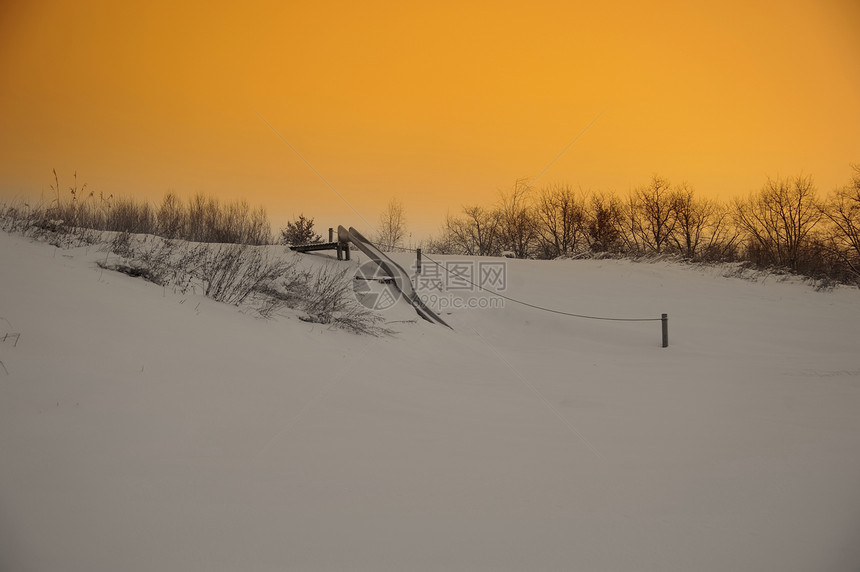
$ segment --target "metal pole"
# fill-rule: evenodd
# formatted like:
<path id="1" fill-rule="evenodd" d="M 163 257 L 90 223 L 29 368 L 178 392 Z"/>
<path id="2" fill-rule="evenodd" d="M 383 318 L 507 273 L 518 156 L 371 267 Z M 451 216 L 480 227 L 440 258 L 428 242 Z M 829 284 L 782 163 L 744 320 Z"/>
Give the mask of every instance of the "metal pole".
<path id="1" fill-rule="evenodd" d="M 422 263 L 421 252 L 421 248 L 417 248 L 416 252 L 417 254 L 417 274 L 421 274 L 421 267 Z"/>
<path id="2" fill-rule="evenodd" d="M 661 315 L 662 333 L 662 348 L 668 347 L 668 316 L 665 312 Z"/>

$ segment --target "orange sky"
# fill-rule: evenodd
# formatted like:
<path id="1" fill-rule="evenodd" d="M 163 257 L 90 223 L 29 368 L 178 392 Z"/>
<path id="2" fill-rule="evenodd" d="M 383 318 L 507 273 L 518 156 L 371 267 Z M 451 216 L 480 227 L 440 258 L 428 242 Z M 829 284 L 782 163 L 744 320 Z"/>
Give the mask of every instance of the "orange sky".
<path id="1" fill-rule="evenodd" d="M 537 181 L 624 193 L 658 173 L 675 182 L 688 181 L 704 196 L 738 196 L 760 187 L 768 175 L 812 174 L 822 192 L 848 182 L 851 162 L 860 162 L 860 3 L 855 0 L 674 2 L 377 2 L 231 2 L 97 1 L 0 0 L 0 196 L 14 197 L 47 191 L 55 167 L 66 185 L 75 169 L 91 190 L 159 199 L 169 188 L 185 195 L 199 191 L 266 204 L 276 227 L 300 212 L 316 217 L 319 226 L 364 224 L 266 125 L 267 120 L 371 223 L 392 195 L 402 199 L 416 237 L 436 228 L 446 213 L 466 204 L 491 202 L 518 177 L 536 177 L 597 114 L 600 119 Z"/>

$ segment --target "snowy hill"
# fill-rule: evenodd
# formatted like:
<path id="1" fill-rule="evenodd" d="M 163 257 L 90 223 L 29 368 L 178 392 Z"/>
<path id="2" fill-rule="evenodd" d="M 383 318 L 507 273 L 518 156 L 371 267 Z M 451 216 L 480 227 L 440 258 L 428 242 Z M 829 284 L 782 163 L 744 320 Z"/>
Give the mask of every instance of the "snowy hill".
<path id="1" fill-rule="evenodd" d="M 724 269 L 611 261 L 506 261 L 506 296 L 569 312 L 618 317 L 670 317 L 670 347 L 660 348 L 660 322 L 597 322 L 549 313 L 508 302 L 498 309 L 452 309 L 444 314 L 454 331 L 421 322 L 402 304 L 386 313 L 395 336 L 358 336 L 301 321 L 289 313 L 271 320 L 196 295 L 185 295 L 95 266 L 104 253 L 85 249 L 63 250 L 0 233 L 0 563 L 0 570 L 67 571 L 408 570 L 857 570 L 860 559 L 860 290 L 844 288 L 822 293 L 790 280 L 727 278 Z M 317 264 L 325 258 L 307 255 L 302 263 Z"/>

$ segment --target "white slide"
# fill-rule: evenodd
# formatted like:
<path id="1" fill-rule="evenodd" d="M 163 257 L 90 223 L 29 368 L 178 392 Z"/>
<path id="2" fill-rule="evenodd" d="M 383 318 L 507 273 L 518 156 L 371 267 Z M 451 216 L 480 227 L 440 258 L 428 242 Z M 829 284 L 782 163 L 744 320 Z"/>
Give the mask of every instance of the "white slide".
<path id="1" fill-rule="evenodd" d="M 451 328 L 446 322 L 428 307 L 423 302 L 413 288 L 407 272 L 360 233 L 352 227 L 347 230 L 342 226 L 338 226 L 338 240 L 342 242 L 350 241 L 372 260 L 392 278 L 396 287 L 422 318 L 432 323 L 437 323 Z"/>

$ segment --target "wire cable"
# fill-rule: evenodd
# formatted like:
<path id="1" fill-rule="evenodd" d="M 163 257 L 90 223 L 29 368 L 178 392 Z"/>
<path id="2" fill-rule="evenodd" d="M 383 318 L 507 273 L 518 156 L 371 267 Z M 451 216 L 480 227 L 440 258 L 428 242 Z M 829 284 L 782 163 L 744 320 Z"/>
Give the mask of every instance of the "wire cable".
<path id="1" fill-rule="evenodd" d="M 595 320 L 607 321 L 630 322 L 639 322 L 662 321 L 662 318 L 620 318 L 590 315 L 568 312 L 542 306 L 521 300 L 505 295 L 476 283 L 465 276 L 455 273 L 436 260 L 422 252 L 422 259 L 426 259 L 437 266 L 442 270 L 460 280 L 463 280 L 475 287 L 487 293 L 517 304 L 539 310 L 564 316 Z M 412 252 L 412 250 L 401 247 L 394 247 L 405 251 Z"/>

